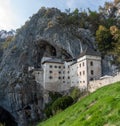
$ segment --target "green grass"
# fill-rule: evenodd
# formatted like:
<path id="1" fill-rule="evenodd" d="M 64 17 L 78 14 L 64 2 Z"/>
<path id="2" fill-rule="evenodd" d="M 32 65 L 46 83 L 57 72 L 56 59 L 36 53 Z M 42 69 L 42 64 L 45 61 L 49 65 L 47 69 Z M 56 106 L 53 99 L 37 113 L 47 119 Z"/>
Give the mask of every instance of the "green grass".
<path id="1" fill-rule="evenodd" d="M 75 104 L 68 108 L 66 110 L 43 122 L 38 124 L 37 126 L 120 126 L 120 82 L 117 82 L 117 83 L 107 86 L 97 90 L 97 91 L 84 98 Z"/>

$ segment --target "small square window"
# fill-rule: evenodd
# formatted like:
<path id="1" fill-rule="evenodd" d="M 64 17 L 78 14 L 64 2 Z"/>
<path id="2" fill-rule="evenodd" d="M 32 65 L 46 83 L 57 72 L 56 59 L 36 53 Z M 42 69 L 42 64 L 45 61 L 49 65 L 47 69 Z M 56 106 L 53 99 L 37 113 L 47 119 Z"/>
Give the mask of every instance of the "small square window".
<path id="1" fill-rule="evenodd" d="M 61 68 L 61 66 L 58 67 Z"/>
<path id="2" fill-rule="evenodd" d="M 61 74 L 61 71 L 59 71 L 59 74 Z"/>
<path id="3" fill-rule="evenodd" d="M 49 79 L 52 79 L 54 77 L 50 76 Z"/>
<path id="4" fill-rule="evenodd" d="M 57 68 L 57 66 L 54 66 L 54 68 Z"/>
<path id="5" fill-rule="evenodd" d="M 52 71 L 48 71 L 51 73 L 52 73 Z"/>
<path id="6" fill-rule="evenodd" d="M 50 68 L 52 68 L 52 65 L 50 65 Z"/>

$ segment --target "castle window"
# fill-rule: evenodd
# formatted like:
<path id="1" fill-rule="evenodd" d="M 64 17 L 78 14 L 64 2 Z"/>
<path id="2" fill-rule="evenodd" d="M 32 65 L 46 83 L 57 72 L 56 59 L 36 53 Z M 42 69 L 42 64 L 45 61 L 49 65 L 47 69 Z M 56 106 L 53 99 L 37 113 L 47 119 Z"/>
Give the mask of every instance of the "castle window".
<path id="1" fill-rule="evenodd" d="M 61 77 L 58 77 L 58 79 L 61 79 Z"/>
<path id="2" fill-rule="evenodd" d="M 81 67 L 81 64 L 78 65 Z"/>
<path id="3" fill-rule="evenodd" d="M 84 67 L 84 63 L 83 61 L 83 65 Z"/>
<path id="4" fill-rule="evenodd" d="M 52 79 L 54 77 L 50 76 L 49 79 Z"/>
<path id="5" fill-rule="evenodd" d="M 68 72 L 69 74 L 69 71 Z"/>
<path id="6" fill-rule="evenodd" d="M 85 71 L 83 71 L 83 75 L 85 75 Z"/>
<path id="7" fill-rule="evenodd" d="M 65 68 L 65 66 L 62 67 Z"/>
<path id="8" fill-rule="evenodd" d="M 82 82 L 85 83 L 85 81 Z"/>
<path id="9" fill-rule="evenodd" d="M 93 66 L 93 62 L 91 60 L 90 65 L 91 66 Z"/>
<path id="10" fill-rule="evenodd" d="M 69 79 L 70 79 L 69 75 L 68 78 Z"/>
<path id="11" fill-rule="evenodd" d="M 50 68 L 52 68 L 52 65 L 50 65 Z"/>
<path id="12" fill-rule="evenodd" d="M 80 74 L 81 76 L 81 71 Z"/>
<path id="13" fill-rule="evenodd" d="M 61 71 L 59 71 L 59 74 L 61 74 Z"/>
<path id="14" fill-rule="evenodd" d="M 66 71 L 63 71 L 63 75 L 65 72 Z"/>
<path id="15" fill-rule="evenodd" d="M 65 78 L 63 75 L 63 80 Z"/>
<path id="16" fill-rule="evenodd" d="M 54 66 L 54 68 L 57 68 L 57 66 Z"/>
<path id="17" fill-rule="evenodd" d="M 61 66 L 58 67 L 61 68 Z"/>
<path id="18" fill-rule="evenodd" d="M 49 71 L 49 73 L 52 73 L 52 71 Z"/>
<path id="19" fill-rule="evenodd" d="M 65 83 L 65 81 L 62 82 Z"/>
<path id="20" fill-rule="evenodd" d="M 94 78 L 90 78 L 91 82 L 93 79 Z"/>
<path id="21" fill-rule="evenodd" d="M 94 73 L 93 69 L 92 71 L 91 69 L 91 75 L 95 74 Z"/>

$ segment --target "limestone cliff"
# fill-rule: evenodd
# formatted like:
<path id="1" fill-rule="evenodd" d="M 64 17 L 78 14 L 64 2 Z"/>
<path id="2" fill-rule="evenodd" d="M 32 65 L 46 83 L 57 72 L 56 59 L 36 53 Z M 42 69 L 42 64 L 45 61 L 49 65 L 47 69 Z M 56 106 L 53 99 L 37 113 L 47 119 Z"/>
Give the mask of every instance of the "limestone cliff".
<path id="1" fill-rule="evenodd" d="M 58 22 L 58 18 L 61 16 L 61 12 L 57 9 L 53 8 L 50 9 L 42 8 L 38 12 L 38 13 L 33 15 L 30 20 L 25 23 L 22 28 L 18 29 L 15 37 L 9 46 L 4 52 L 2 56 L 2 60 L 0 64 L 0 105 L 9 111 L 16 119 L 20 126 L 24 126 L 28 125 L 28 122 L 32 121 L 36 121 L 36 120 L 45 117 L 42 111 L 44 107 L 45 102 L 43 97 L 45 94 L 45 92 L 41 86 L 34 81 L 34 77 L 27 71 L 27 66 L 34 66 L 38 68 L 41 67 L 41 58 L 44 56 L 54 56 L 65 59 L 73 58 L 79 55 L 81 50 L 87 47 L 94 48 L 94 38 L 89 30 L 81 28 L 76 27 L 72 28 L 69 26 L 64 26 Z"/>

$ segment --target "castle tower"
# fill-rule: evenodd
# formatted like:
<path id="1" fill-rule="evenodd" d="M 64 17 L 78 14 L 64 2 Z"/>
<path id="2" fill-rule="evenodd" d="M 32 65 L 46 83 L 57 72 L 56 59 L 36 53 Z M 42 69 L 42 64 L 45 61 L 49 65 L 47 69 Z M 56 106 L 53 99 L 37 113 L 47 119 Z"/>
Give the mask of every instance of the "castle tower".
<path id="1" fill-rule="evenodd" d="M 83 51 L 77 59 L 77 61 L 71 65 L 71 86 L 78 86 L 79 88 L 85 90 L 83 89 L 87 89 L 89 81 L 91 80 L 95 80 L 100 78 L 101 76 L 101 57 L 99 53 L 89 48 L 88 50 L 88 48 L 84 51 Z"/>

